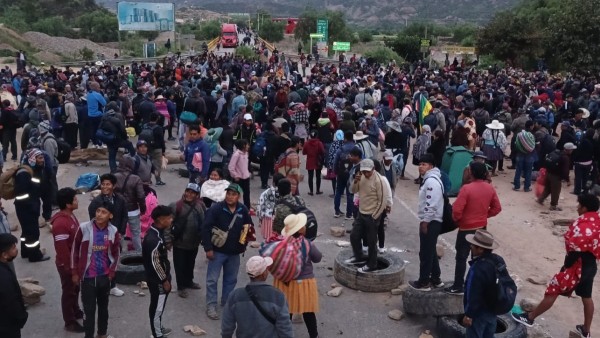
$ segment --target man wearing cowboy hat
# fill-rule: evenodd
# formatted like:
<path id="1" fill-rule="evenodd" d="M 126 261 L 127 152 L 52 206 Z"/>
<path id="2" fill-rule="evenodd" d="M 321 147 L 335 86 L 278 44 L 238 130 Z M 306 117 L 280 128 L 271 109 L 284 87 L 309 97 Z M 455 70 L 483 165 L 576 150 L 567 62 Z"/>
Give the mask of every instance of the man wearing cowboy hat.
<path id="1" fill-rule="evenodd" d="M 472 260 L 469 262 L 470 266 L 465 285 L 464 302 L 464 307 L 465 315 L 462 323 L 467 329 L 466 338 L 493 338 L 496 331 L 497 319 L 496 315 L 492 310 L 488 302 L 490 290 L 495 290 L 496 286 L 496 265 L 505 265 L 504 259 L 498 255 L 491 252 L 499 247 L 492 234 L 485 230 L 481 229 L 472 234 L 467 235 L 466 240 L 470 245 Z"/>
<path id="2" fill-rule="evenodd" d="M 354 134 L 353 138 L 355 142 L 356 147 L 361 149 L 364 159 L 370 159 L 377 158 L 378 153 L 378 149 L 373 143 L 368 140 L 369 136 L 363 133 L 363 131 L 358 131 Z"/>
<path id="3" fill-rule="evenodd" d="M 473 163 L 477 162 L 486 164 L 487 173 L 486 174 L 486 181 L 490 183 L 492 182 L 491 176 L 488 165 L 486 163 L 487 158 L 483 152 L 481 151 L 475 151 L 473 154 L 471 163 L 464 168 L 463 172 L 462 181 L 462 185 L 465 185 L 473 181 L 473 176 L 472 176 L 470 164 Z"/>

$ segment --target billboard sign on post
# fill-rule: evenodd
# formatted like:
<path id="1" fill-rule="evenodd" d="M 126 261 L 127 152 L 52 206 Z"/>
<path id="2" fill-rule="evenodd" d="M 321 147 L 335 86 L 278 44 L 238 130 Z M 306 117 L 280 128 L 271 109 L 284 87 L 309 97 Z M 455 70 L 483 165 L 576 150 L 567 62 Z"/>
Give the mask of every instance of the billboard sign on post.
<path id="1" fill-rule="evenodd" d="M 117 2 L 117 13 L 120 31 L 175 31 L 175 7 L 173 3 L 156 3 L 134 2 Z"/>
<path id="2" fill-rule="evenodd" d="M 333 44 L 333 50 L 336 51 L 350 51 L 350 42 L 338 42 L 334 41 Z"/>
<path id="3" fill-rule="evenodd" d="M 323 38 L 322 36 L 318 41 L 323 42 L 327 42 L 328 40 L 328 20 L 324 19 L 318 19 L 317 22 L 317 34 L 323 34 Z"/>

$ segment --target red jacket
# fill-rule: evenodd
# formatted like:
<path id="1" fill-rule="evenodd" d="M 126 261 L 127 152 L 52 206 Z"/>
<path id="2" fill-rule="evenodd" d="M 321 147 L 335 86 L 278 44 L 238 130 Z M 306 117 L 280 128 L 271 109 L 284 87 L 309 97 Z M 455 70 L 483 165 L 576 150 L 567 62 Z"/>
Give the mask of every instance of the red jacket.
<path id="1" fill-rule="evenodd" d="M 323 159 L 325 155 L 324 144 L 317 138 L 311 138 L 306 141 L 303 148 L 303 154 L 307 155 L 306 162 L 306 170 L 316 170 L 320 168 L 318 167 L 323 165 Z M 319 175 L 321 173 L 316 173 Z"/>
<path id="2" fill-rule="evenodd" d="M 74 214 L 70 214 L 64 211 L 60 211 L 53 216 L 50 221 L 52 225 L 52 232 L 54 239 L 54 243 L 56 255 L 56 263 L 57 267 L 70 270 L 71 253 L 72 247 L 76 232 L 79 227 L 79 223 Z"/>
<path id="3" fill-rule="evenodd" d="M 501 205 L 496 192 L 492 185 L 483 180 L 476 180 L 468 184 L 463 185 L 459 192 L 458 196 L 453 205 L 453 218 L 457 223 L 460 230 L 473 230 L 485 227 L 487 226 L 487 219 L 500 213 L 501 209 Z"/>
<path id="4" fill-rule="evenodd" d="M 85 277 L 85 273 L 89 266 L 89 260 L 92 253 L 90 245 L 90 241 L 93 241 L 93 234 L 94 220 L 88 222 L 82 223 L 76 232 L 71 253 L 71 267 L 81 280 Z M 121 237 L 117 229 L 113 224 L 108 224 L 110 248 L 108 250 L 108 254 L 110 265 L 109 270 L 109 277 L 110 279 L 114 278 L 115 273 L 119 259 L 120 247 L 120 239 Z"/>

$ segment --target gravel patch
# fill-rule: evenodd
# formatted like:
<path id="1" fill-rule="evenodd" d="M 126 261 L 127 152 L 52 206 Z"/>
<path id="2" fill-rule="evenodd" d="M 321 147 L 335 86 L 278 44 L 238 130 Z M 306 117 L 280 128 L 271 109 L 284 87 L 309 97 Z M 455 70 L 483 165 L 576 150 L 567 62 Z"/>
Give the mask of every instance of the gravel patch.
<path id="1" fill-rule="evenodd" d="M 85 47 L 93 51 L 97 54 L 104 53 L 107 58 L 111 58 L 115 53 L 119 53 L 117 49 L 105 47 L 86 39 L 73 39 L 62 37 L 55 37 L 39 32 L 27 32 L 22 35 L 23 37 L 38 49 L 79 59 L 80 58 L 79 51 Z"/>

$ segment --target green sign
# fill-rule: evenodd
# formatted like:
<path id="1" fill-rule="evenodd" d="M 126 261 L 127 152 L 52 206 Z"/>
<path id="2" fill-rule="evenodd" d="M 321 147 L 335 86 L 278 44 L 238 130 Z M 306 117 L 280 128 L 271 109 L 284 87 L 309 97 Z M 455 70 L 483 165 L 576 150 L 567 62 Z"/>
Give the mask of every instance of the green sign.
<path id="1" fill-rule="evenodd" d="M 350 42 L 333 42 L 333 50 L 336 51 L 350 51 Z"/>
<path id="2" fill-rule="evenodd" d="M 327 42 L 328 38 L 328 20 L 324 19 L 318 19 L 317 22 L 317 30 L 316 30 L 318 34 L 322 34 L 324 36 L 322 37 L 321 37 L 319 41 L 322 41 Z"/>
<path id="3" fill-rule="evenodd" d="M 430 47 L 431 45 L 431 39 L 421 39 L 420 42 L 420 46 L 423 47 Z"/>
<path id="4" fill-rule="evenodd" d="M 313 33 L 309 35 L 311 39 L 312 38 L 323 38 L 324 36 L 324 34 L 319 34 Z"/>

